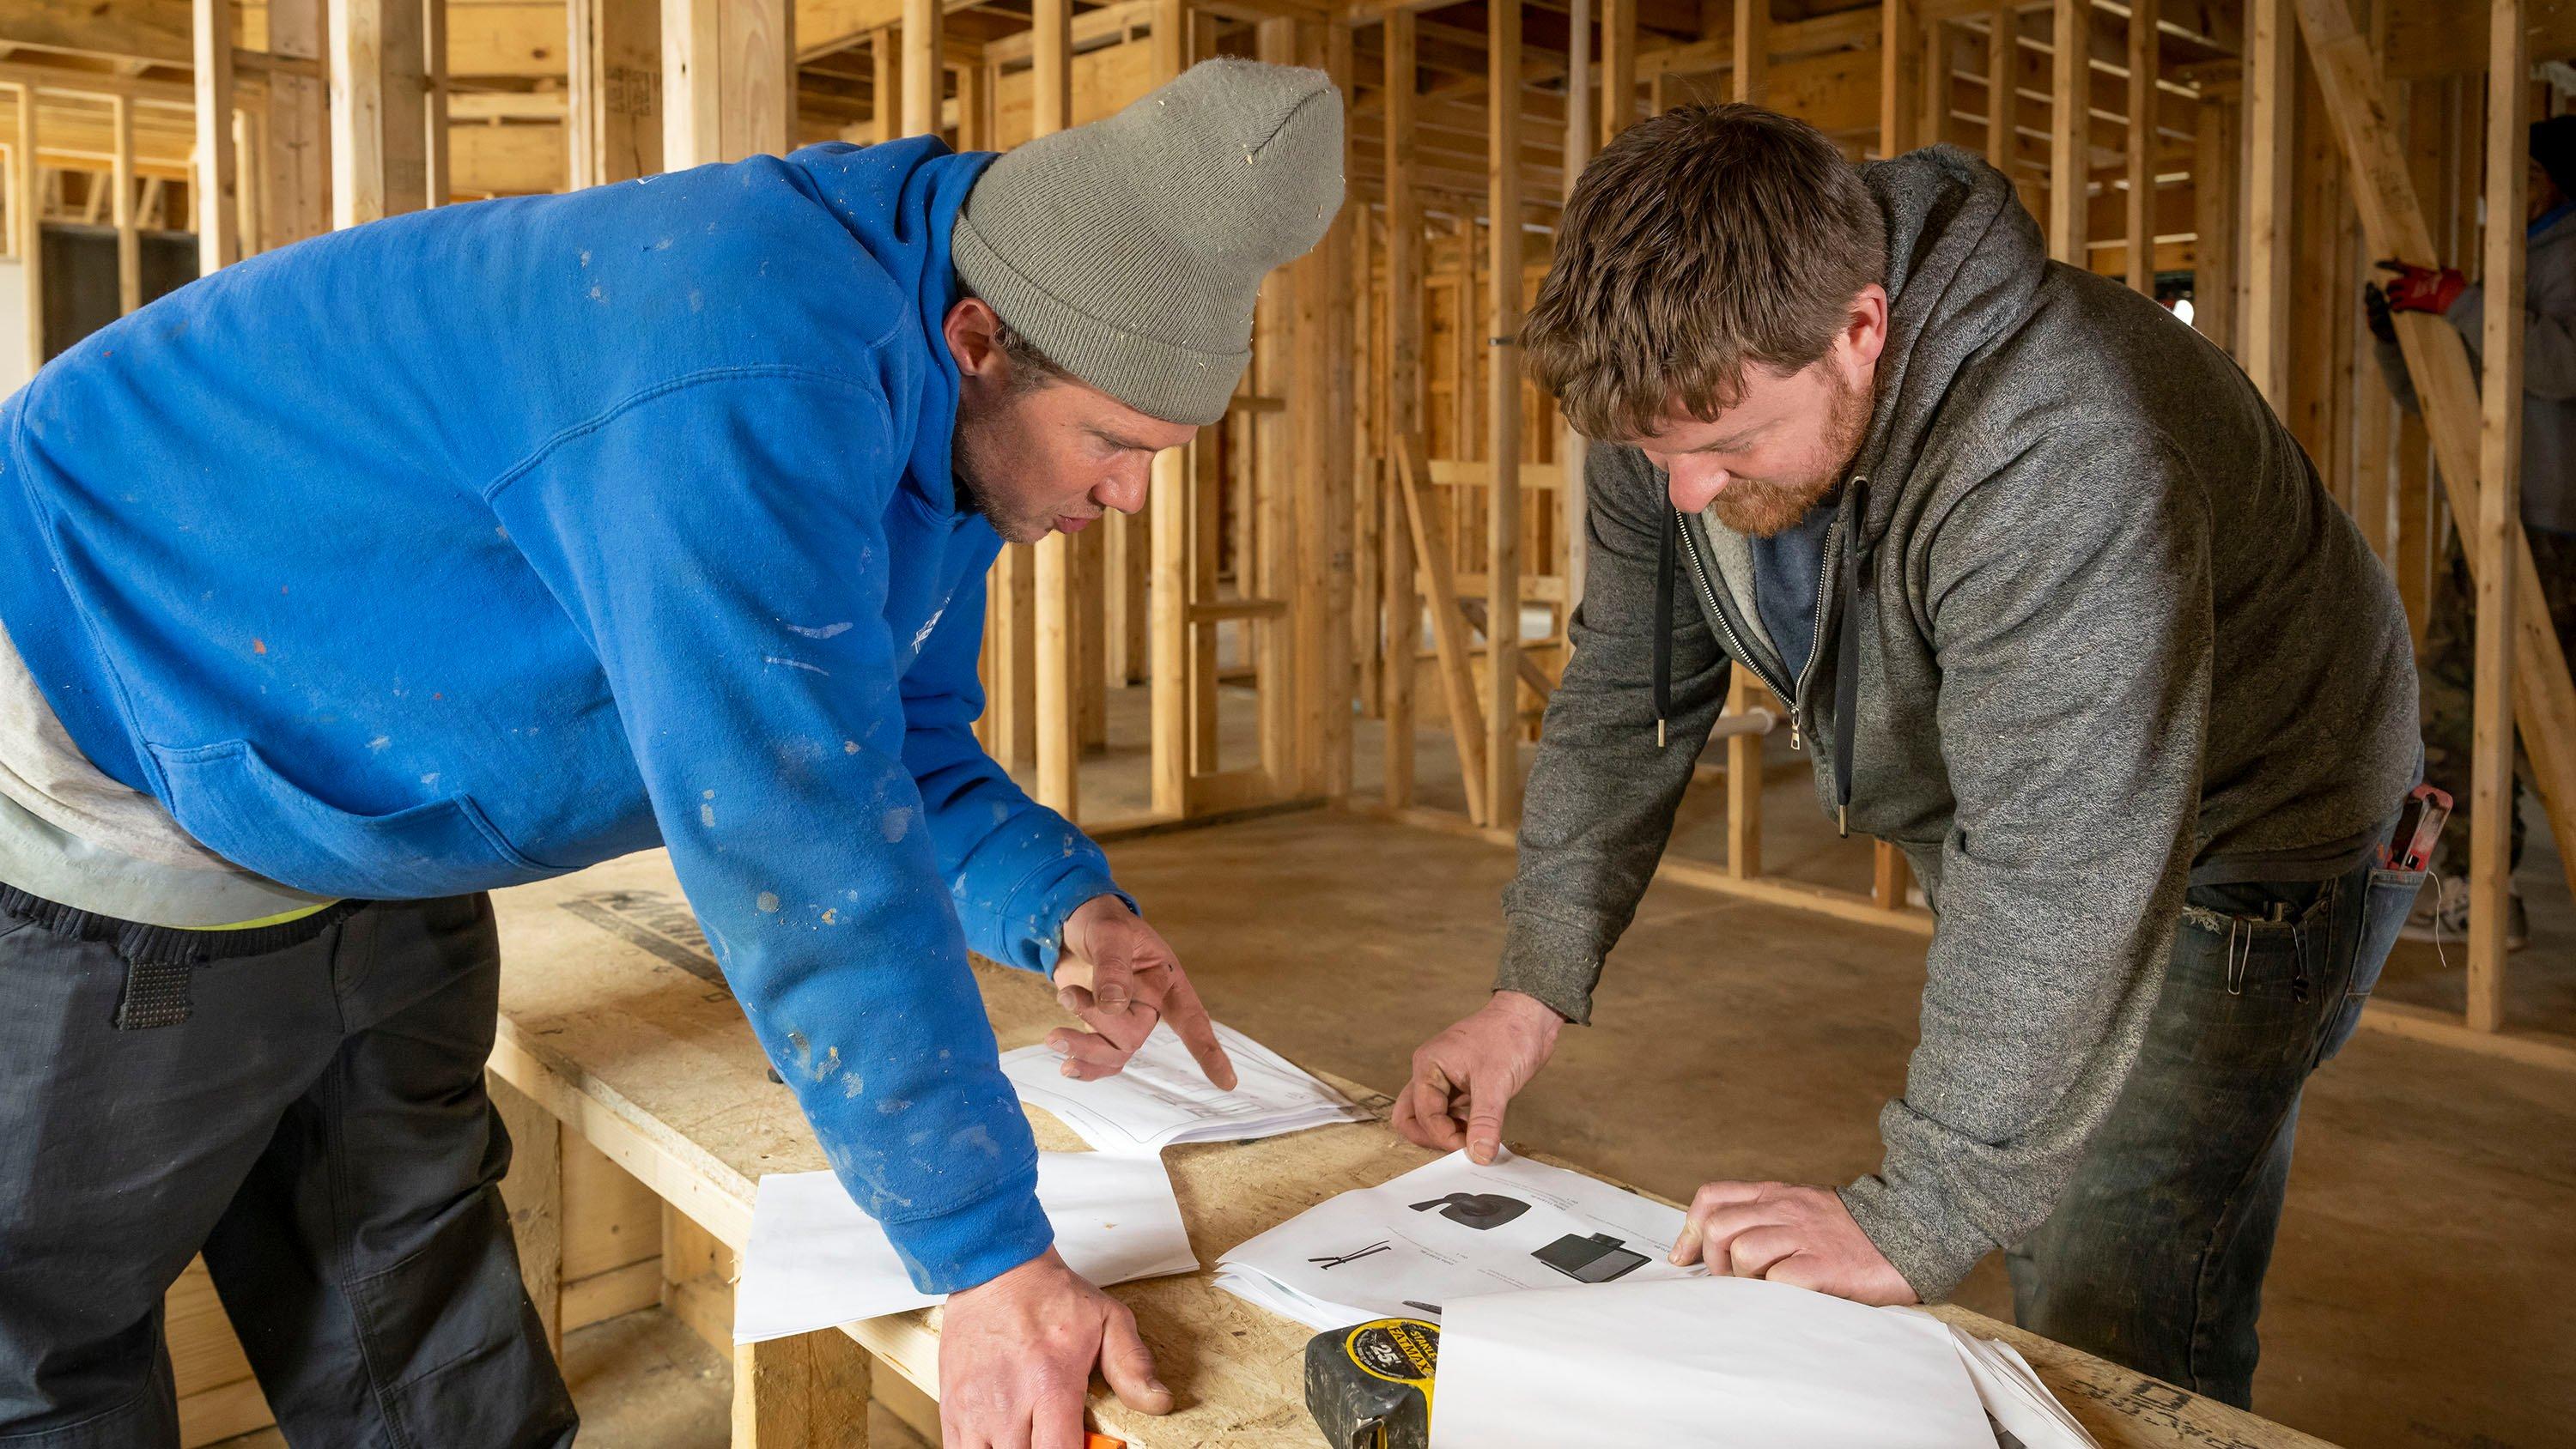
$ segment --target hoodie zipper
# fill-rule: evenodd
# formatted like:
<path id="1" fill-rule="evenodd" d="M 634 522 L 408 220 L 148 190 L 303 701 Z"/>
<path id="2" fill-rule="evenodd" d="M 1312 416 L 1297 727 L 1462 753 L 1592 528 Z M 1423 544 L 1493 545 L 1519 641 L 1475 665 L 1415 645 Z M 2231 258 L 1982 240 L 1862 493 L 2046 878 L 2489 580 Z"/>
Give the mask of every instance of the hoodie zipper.
<path id="1" fill-rule="evenodd" d="M 1774 693 L 1782 696 L 1789 705 L 1793 752 L 1803 748 L 1803 692 L 1821 658 L 1827 615 L 1834 549 L 1842 523 L 1839 509 L 1823 535 L 1815 622 L 1808 662 L 1794 683 L 1786 688 L 1759 664 L 1735 634 L 1718 602 L 1686 516 L 1675 510 L 1683 544 L 1690 559 L 1694 575 L 1710 613 L 1730 645 L 1733 656 L 1748 663 Z"/>

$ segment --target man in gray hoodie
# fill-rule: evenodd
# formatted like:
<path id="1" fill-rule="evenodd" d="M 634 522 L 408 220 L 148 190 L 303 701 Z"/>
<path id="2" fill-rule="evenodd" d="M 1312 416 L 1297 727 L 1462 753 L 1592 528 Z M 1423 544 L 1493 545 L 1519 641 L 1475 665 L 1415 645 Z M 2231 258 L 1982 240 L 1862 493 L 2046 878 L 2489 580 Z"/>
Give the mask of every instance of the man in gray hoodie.
<path id="1" fill-rule="evenodd" d="M 1829 817 L 1902 846 L 1939 916 L 1905 1093 L 1881 1112 L 1882 1164 L 1841 1188 L 1721 1181 L 1698 1191 L 1676 1257 L 1878 1303 L 1940 1298 L 1988 1251 L 2007 1249 L 2019 1318 L 2029 1328 L 2240 1405 L 2249 1398 L 2258 1310 L 2305 1077 L 2349 1036 L 2420 877 L 2375 868 L 2419 765 L 2413 656 L 2394 589 L 2285 429 L 2230 360 L 2145 297 L 2046 257 L 2037 228 L 2002 175 L 1948 147 L 1856 170 L 1812 127 L 1747 106 L 1684 107 L 1630 129 L 1583 173 L 1525 337 L 1535 370 L 1597 447 L 1589 467 L 1590 576 L 1530 782 L 1498 985 L 1488 1004 L 1422 1047 L 1395 1115 L 1414 1140 L 1492 1157 L 1507 1102 L 1545 1062 L 1562 1022 L 1584 1022 L 1603 960 L 1633 914 L 1723 699 L 1730 660 L 1751 667 L 1782 697 Z"/>

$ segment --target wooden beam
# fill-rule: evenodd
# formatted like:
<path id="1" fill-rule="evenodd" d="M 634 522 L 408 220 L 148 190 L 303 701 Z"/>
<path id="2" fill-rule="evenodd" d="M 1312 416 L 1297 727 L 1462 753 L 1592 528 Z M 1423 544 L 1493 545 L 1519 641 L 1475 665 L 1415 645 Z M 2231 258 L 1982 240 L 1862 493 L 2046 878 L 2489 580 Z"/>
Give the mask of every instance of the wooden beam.
<path id="1" fill-rule="evenodd" d="M 909 135 L 933 134 L 938 130 L 945 93 L 943 54 L 944 11 L 938 0 L 903 0 L 902 25 L 902 105 L 903 133 Z"/>
<path id="2" fill-rule="evenodd" d="M 2287 416 L 2289 408 L 2292 259 L 2292 121 L 2296 102 L 2294 36 L 2288 0 L 2246 0 L 2249 47 L 2245 77 L 2247 198 L 2242 366 L 2276 412 Z"/>
<path id="3" fill-rule="evenodd" d="M 422 209 L 428 202 L 426 38 L 422 5 L 413 0 L 330 0 L 332 206 L 334 227 L 346 227 Z"/>
<path id="4" fill-rule="evenodd" d="M 2051 109 L 2048 236 L 2051 257 L 2080 267 L 2085 265 L 2090 166 L 2087 152 L 2090 73 L 2088 46 L 2090 7 L 2088 0 L 2052 0 Z"/>
<path id="5" fill-rule="evenodd" d="M 1450 563 L 1429 508 L 1426 460 L 1418 433 L 1396 437 L 1399 486 L 1419 573 L 1425 588 L 1449 726 L 1457 750 L 1470 819 L 1483 826 L 1492 823 L 1487 805 L 1490 776 L 1485 761 L 1488 737 L 1474 685 L 1468 627 L 1453 585 Z"/>
<path id="6" fill-rule="evenodd" d="M 1915 147 L 1913 131 L 1920 105 L 1921 64 L 1923 33 L 1913 0 L 1883 0 L 1881 8 L 1878 145 L 1881 158 L 1893 157 Z"/>
<path id="7" fill-rule="evenodd" d="M 1638 57 L 1636 0 L 1601 0 L 1601 140 L 1605 146 L 1634 120 Z"/>
<path id="8" fill-rule="evenodd" d="M 1415 690 L 1420 627 L 1414 564 L 1419 550 L 1406 500 L 1409 485 L 1399 474 L 1408 450 L 1420 450 L 1422 433 L 1422 217 L 1412 184 L 1416 87 L 1415 18 L 1409 11 L 1389 15 L 1385 27 L 1383 83 L 1386 115 L 1383 144 L 1387 225 L 1386 267 L 1387 363 L 1382 407 L 1388 451 L 1385 469 L 1385 564 L 1386 658 L 1382 696 L 1384 727 L 1383 795 L 1389 809 L 1412 804 L 1415 768 Z M 1578 106 L 1570 106 L 1569 126 L 1591 123 Z M 1606 7 L 1626 0 L 1603 0 Z"/>
<path id="9" fill-rule="evenodd" d="M 36 376 L 45 361 L 41 175 L 38 109 L 33 88 L 17 89 L 17 122 L 10 162 L 9 186 L 12 218 L 16 231 L 15 246 L 20 264 L 25 332 L 23 339 L 29 378 Z"/>
<path id="10" fill-rule="evenodd" d="M 2192 179 L 2196 248 L 2193 297 L 2193 327 L 2232 356 L 2237 352 L 2235 299 L 2238 258 L 2237 180 L 2240 145 L 2238 99 L 2212 95 L 2201 102 Z"/>
<path id="11" fill-rule="evenodd" d="M 1588 544 L 1586 468 L 1589 443 L 1560 410 L 1556 435 L 1557 463 L 1561 478 L 1558 501 L 1557 536 L 1562 542 L 1567 613 L 1580 601 L 1588 572 Z M 1563 191 L 1569 200 L 1594 149 L 1596 107 L 1591 93 L 1591 0 L 1570 0 L 1569 19 L 1570 36 L 1562 167 Z"/>
<path id="12" fill-rule="evenodd" d="M 1192 601 L 1190 568 L 1193 538 L 1191 455 L 1177 448 L 1156 455 L 1150 494 L 1148 645 L 1150 656 L 1150 799 L 1154 814 L 1175 819 L 1188 812 L 1192 757 L 1190 718 L 1193 679 L 1191 641 L 1184 610 Z M 1177 78 L 1190 63 L 1190 8 L 1186 0 L 1156 0 L 1151 13 L 1153 80 L 1157 86 Z M 1203 435 L 1196 448 L 1213 448 L 1215 439 Z"/>
<path id="13" fill-rule="evenodd" d="M 659 0 L 568 0 L 569 184 L 574 189 L 632 179 L 662 172 L 664 140 L 661 95 L 661 21 Z"/>
<path id="14" fill-rule="evenodd" d="M 2131 0 L 2128 35 L 2128 116 L 2126 156 L 2125 237 L 2128 243 L 2127 282 L 2131 288 L 2151 297 L 2154 292 L 2155 254 L 2153 221 L 2155 84 L 2160 63 L 2157 24 L 2158 0 Z"/>
<path id="15" fill-rule="evenodd" d="M 1761 105 L 1766 103 L 1770 16 L 1770 0 L 1734 0 L 1732 44 L 1732 78 L 1730 98 L 1737 102 Z"/>
<path id="16" fill-rule="evenodd" d="M 1357 209 L 1347 204 L 1337 211 L 1324 237 L 1308 259 L 1303 280 L 1317 288 L 1320 301 L 1307 354 L 1316 409 L 1306 451 L 1310 488 L 1304 533 L 1305 577 L 1316 598 L 1301 651 L 1309 660 L 1310 699 L 1304 711 L 1318 753 L 1316 769 L 1308 773 L 1304 790 L 1339 802 L 1349 796 L 1354 765 L 1351 703 L 1355 682 L 1352 620 L 1355 590 L 1353 547 L 1354 479 L 1345 461 L 1352 456 L 1356 395 L 1353 336 L 1351 231 Z M 1314 39 L 1307 60 L 1318 62 L 1338 94 L 1347 95 L 1355 88 L 1351 29 L 1346 23 L 1328 20 L 1306 27 Z"/>
<path id="17" fill-rule="evenodd" d="M 329 91 L 325 52 L 325 0 L 269 0 L 267 20 L 269 54 L 275 62 L 294 62 L 295 70 L 272 68 L 267 75 L 266 142 L 261 154 L 243 159 L 263 173 L 263 246 L 274 249 L 330 230 Z"/>
<path id="18" fill-rule="evenodd" d="M 226 0 L 194 0 L 195 171 L 192 180 L 192 198 L 201 276 L 239 260 L 240 250 L 237 231 L 238 159 L 233 143 L 232 5 Z M 34 90 L 25 91 L 29 111 L 33 110 Z"/>
<path id="19" fill-rule="evenodd" d="M 2016 76 L 2018 18 L 2010 3 L 1997 3 L 1988 16 L 1988 47 L 1986 81 L 1988 89 L 1987 112 L 1988 125 L 1986 154 L 1989 164 L 2000 170 L 2008 169 L 2012 161 L 2019 99 Z M 1891 5 L 1902 0 L 1884 0 Z"/>
<path id="20" fill-rule="evenodd" d="M 1078 812 L 1078 760 L 1080 743 L 1075 714 L 1074 628 L 1077 606 L 1071 536 L 1053 532 L 1033 546 L 1036 608 L 1036 799 L 1071 820 Z M 1032 135 L 1049 135 L 1071 125 L 1070 0 L 1034 0 L 1032 14 L 1035 41 Z"/>
<path id="21" fill-rule="evenodd" d="M 789 0 L 664 0 L 660 35 L 663 87 L 663 166 L 673 171 L 789 150 L 794 133 L 794 49 Z"/>
<path id="22" fill-rule="evenodd" d="M 2528 65 L 2521 0 L 2490 0 L 2490 58 L 2488 77 L 2478 496 L 2474 520 L 2476 558 L 2504 560 L 2525 549 L 2519 519 L 2527 242 L 2521 225 L 2527 198 Z M 2470 1028 L 2491 1032 L 2503 1026 L 2504 972 L 2512 888 L 2510 851 L 2515 795 L 2515 757 L 2512 698 L 2515 592 L 2509 571 L 2490 566 L 2476 576 L 2471 775 L 2470 875 L 2466 1018 Z"/>
<path id="23" fill-rule="evenodd" d="M 0 16 L 0 46 L 132 57 L 168 65 L 188 65 L 193 61 L 193 0 L 29 0 L 14 0 Z"/>
<path id="24" fill-rule="evenodd" d="M 1488 513 L 1489 612 L 1495 626 L 1488 633 L 1487 717 L 1488 823 L 1505 829 L 1517 824 L 1520 803 L 1518 675 L 1519 632 L 1521 383 L 1520 346 L 1522 267 L 1519 76 L 1523 0 L 1495 0 L 1490 7 L 1488 98 L 1491 114 L 1489 169 L 1490 339 L 1487 461 L 1493 472 Z"/>
<path id="25" fill-rule="evenodd" d="M 2345 0 L 2297 0 L 2299 22 L 2316 59 L 2319 81 L 2345 152 L 2370 254 L 2430 263 L 2437 257 L 2405 157 L 2388 122 L 2390 112 L 2365 39 L 2355 29 Z M 2478 552 L 2474 530 L 2464 530 L 2464 551 L 2473 574 L 2483 581 L 2491 567 L 2509 577 L 2513 595 L 2513 696 L 2523 749 L 2531 761 L 2534 784 L 2558 836 L 2576 839 L 2576 687 L 2550 617 L 2527 540 L 2515 529 L 2501 559 Z M 2465 523 L 2479 518 L 2480 398 L 2461 337 L 2445 321 L 2430 314 L 2408 312 L 2394 318 L 2454 517 Z M 2576 853 L 2564 862 L 2572 889 L 2576 889 Z"/>

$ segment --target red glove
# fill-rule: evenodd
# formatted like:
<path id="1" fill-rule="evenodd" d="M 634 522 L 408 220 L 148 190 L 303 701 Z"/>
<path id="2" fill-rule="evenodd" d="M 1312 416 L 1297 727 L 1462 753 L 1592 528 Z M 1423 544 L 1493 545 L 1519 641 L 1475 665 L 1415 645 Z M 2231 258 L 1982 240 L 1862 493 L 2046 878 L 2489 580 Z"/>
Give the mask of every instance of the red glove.
<path id="1" fill-rule="evenodd" d="M 2387 305 L 2392 312 L 2424 312 L 2441 315 L 2447 312 L 2467 286 L 2465 278 L 2455 269 L 2422 267 L 2385 259 L 2376 265 L 2394 275 L 2386 287 Z"/>

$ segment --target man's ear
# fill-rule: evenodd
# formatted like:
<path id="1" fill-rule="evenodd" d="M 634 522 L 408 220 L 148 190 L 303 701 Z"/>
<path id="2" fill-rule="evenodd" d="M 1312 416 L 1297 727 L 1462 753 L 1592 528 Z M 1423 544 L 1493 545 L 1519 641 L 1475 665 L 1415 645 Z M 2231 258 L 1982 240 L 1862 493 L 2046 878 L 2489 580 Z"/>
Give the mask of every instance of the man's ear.
<path id="1" fill-rule="evenodd" d="M 1850 359 L 1855 368 L 1864 371 L 1873 368 L 1885 346 L 1888 328 L 1888 299 L 1883 287 L 1870 283 L 1853 297 L 1848 314 L 1843 342 L 1850 349 Z"/>
<path id="2" fill-rule="evenodd" d="M 982 299 L 970 296 L 962 298 L 949 309 L 943 321 L 943 337 L 962 375 L 992 381 L 1008 363 L 996 341 L 1000 323 L 996 312 Z"/>

